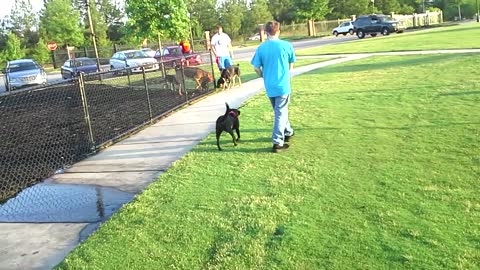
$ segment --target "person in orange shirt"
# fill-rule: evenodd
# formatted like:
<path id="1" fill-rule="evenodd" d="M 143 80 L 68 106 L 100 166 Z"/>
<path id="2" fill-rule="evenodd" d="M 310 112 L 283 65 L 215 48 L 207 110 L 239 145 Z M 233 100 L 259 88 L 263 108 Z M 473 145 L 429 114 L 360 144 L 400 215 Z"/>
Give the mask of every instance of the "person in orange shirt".
<path id="1" fill-rule="evenodd" d="M 182 47 L 182 52 L 185 53 L 191 53 L 191 51 L 190 44 L 188 40 L 185 40 L 181 41 L 179 45 Z"/>

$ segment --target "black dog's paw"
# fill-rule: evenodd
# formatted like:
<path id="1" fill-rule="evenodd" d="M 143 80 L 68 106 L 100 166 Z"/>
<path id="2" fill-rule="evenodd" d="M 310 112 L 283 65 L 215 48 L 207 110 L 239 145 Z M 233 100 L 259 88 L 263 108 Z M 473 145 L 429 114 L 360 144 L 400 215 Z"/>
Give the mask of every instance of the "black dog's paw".
<path id="1" fill-rule="evenodd" d="M 239 142 L 240 140 L 240 138 L 237 138 L 236 141 Z"/>

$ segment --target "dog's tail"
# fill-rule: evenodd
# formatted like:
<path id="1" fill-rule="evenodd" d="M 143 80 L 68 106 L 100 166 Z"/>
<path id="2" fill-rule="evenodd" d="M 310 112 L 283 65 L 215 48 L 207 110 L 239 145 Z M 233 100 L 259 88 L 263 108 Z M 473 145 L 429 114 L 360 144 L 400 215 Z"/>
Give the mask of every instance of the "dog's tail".
<path id="1" fill-rule="evenodd" d="M 230 110 L 230 108 L 227 102 L 225 102 L 226 107 L 226 111 L 224 116 L 228 116 L 228 114 Z"/>

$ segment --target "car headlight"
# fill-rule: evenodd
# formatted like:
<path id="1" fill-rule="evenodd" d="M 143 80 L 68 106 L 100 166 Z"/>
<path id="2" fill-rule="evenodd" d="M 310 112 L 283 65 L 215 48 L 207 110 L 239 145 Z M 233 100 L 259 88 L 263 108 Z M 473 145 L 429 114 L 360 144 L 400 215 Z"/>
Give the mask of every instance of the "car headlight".
<path id="1" fill-rule="evenodd" d="M 10 78 L 10 80 L 9 81 L 13 83 L 16 82 L 20 81 L 17 79 L 19 78 Z"/>

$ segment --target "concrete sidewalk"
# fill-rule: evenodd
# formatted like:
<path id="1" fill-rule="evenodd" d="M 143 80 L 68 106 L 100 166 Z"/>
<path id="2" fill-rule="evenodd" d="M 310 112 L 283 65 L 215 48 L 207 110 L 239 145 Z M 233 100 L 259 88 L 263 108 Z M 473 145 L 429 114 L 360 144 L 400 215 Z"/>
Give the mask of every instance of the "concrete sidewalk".
<path id="1" fill-rule="evenodd" d="M 216 93 L 161 120 L 155 124 L 87 159 L 76 164 L 62 174 L 58 174 L 40 184 L 26 190 L 7 203 L 11 213 L 22 214 L 18 219 L 13 218 L 4 223 L 0 223 L 0 269 L 50 269 L 59 263 L 72 250 L 123 204 L 133 199 L 135 195 L 141 192 L 174 162 L 178 160 L 214 130 L 216 118 L 224 113 L 226 101 L 232 107 L 239 107 L 246 101 L 263 90 L 263 80 L 255 79 L 230 90 Z M 326 66 L 362 58 L 367 56 L 348 56 L 341 58 L 298 68 L 292 71 L 293 76 Z"/>

